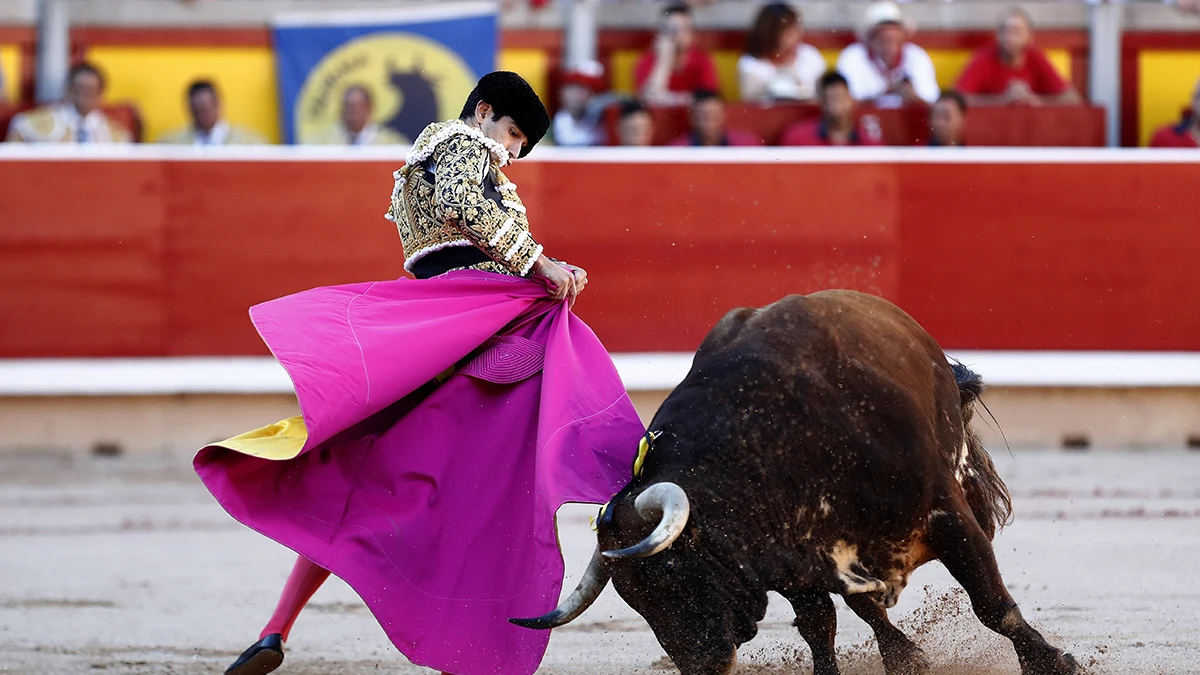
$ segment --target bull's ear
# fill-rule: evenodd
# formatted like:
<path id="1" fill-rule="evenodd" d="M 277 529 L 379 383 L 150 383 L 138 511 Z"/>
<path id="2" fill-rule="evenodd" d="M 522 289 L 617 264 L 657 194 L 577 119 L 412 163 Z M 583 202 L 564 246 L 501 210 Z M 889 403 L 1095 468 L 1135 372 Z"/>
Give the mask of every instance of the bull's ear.
<path id="1" fill-rule="evenodd" d="M 608 513 L 611 502 L 608 502 L 601 506 L 596 516 L 590 518 L 589 523 L 590 528 L 593 532 L 597 532 L 600 524 L 605 522 L 606 516 L 610 521 L 612 516 Z"/>
<path id="2" fill-rule="evenodd" d="M 645 460 L 649 453 L 654 447 L 654 443 L 663 435 L 663 431 L 650 431 L 641 438 L 637 455 L 633 463 L 632 471 L 632 475 L 635 479 L 641 476 Z"/>

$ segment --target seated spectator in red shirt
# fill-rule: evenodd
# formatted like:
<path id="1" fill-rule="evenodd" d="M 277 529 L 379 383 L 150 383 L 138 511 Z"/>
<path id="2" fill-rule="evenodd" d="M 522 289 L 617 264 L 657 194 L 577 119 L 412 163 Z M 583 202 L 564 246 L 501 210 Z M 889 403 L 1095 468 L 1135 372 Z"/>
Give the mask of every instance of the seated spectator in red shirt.
<path id="1" fill-rule="evenodd" d="M 788 128 L 781 137 L 780 146 L 824 146 L 843 145 L 876 146 L 883 145 L 881 131 L 875 117 L 865 117 L 856 121 L 855 103 L 846 80 L 839 72 L 829 72 L 818 83 L 818 98 L 821 109 L 821 119 L 801 121 Z"/>
<path id="2" fill-rule="evenodd" d="M 1022 9 L 1013 7 L 1006 15 L 997 33 L 997 44 L 979 51 L 963 72 L 955 88 L 966 96 L 970 105 L 1045 104 L 1075 104 L 1081 102 L 1080 96 L 1059 74 L 1042 50 L 1033 45 L 1033 28 L 1031 16 Z"/>
<path id="3" fill-rule="evenodd" d="M 932 109 L 930 115 L 930 134 L 929 145 L 933 147 L 960 147 L 965 145 L 963 135 L 967 105 L 965 98 L 957 91 L 950 90 L 943 93 Z"/>
<path id="4" fill-rule="evenodd" d="M 648 110 L 636 101 L 631 101 L 622 105 L 617 130 L 617 144 L 626 147 L 648 147 L 653 144 L 654 126 L 652 117 Z"/>
<path id="5" fill-rule="evenodd" d="M 690 117 L 693 131 L 670 143 L 671 146 L 759 146 L 763 144 L 761 139 L 752 133 L 726 127 L 726 113 L 724 104 L 716 92 L 709 90 L 695 91 Z"/>
<path id="6" fill-rule="evenodd" d="M 695 47 L 695 31 L 690 7 L 685 4 L 672 4 L 665 9 L 662 24 L 653 49 L 642 56 L 635 68 L 635 84 L 642 99 L 649 105 L 685 105 L 690 103 L 694 92 L 700 90 L 718 91 L 719 87 L 716 68 L 711 56 Z"/>
<path id="7" fill-rule="evenodd" d="M 1178 124 L 1169 125 L 1158 130 L 1151 140 L 1150 147 L 1163 148 L 1200 148 L 1200 82 L 1198 82 L 1194 92 L 1191 109 Z"/>

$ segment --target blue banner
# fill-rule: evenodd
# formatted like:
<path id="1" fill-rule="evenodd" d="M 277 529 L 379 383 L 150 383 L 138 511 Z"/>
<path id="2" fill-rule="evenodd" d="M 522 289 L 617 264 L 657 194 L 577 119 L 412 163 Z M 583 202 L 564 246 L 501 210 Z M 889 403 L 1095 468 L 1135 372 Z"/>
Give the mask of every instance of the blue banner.
<path id="1" fill-rule="evenodd" d="M 309 144 L 384 143 L 411 143 L 422 129 L 432 121 L 456 117 L 478 78 L 494 69 L 497 46 L 497 8 L 492 2 L 427 6 L 419 9 L 280 16 L 274 21 L 273 36 L 285 142 Z"/>

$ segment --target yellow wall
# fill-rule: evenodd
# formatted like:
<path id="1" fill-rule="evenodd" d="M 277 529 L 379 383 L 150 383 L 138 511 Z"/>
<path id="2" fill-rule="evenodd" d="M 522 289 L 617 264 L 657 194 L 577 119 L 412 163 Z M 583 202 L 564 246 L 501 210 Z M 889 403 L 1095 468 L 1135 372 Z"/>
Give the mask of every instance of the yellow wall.
<path id="1" fill-rule="evenodd" d="M 929 49 L 928 53 L 933 63 L 939 87 L 943 89 L 953 88 L 961 74 L 973 56 L 973 52 L 969 50 L 963 50 Z"/>
<path id="2" fill-rule="evenodd" d="M 549 57 L 545 51 L 537 49 L 505 49 L 500 51 L 497 60 L 497 68 L 518 73 L 528 81 L 538 95 L 545 101 L 549 91 Z"/>
<path id="3" fill-rule="evenodd" d="M 221 94 L 224 116 L 230 123 L 253 129 L 274 143 L 281 139 L 276 78 L 272 51 L 266 47 L 171 47 L 106 46 L 89 49 L 88 58 L 105 71 L 109 83 L 107 97 L 112 102 L 127 100 L 137 103 L 143 117 L 145 142 L 153 142 L 164 134 L 189 124 L 185 106 L 185 89 L 195 78 L 209 78 L 215 81 Z"/>
<path id="4" fill-rule="evenodd" d="M 1138 138 L 1140 145 L 1146 145 L 1155 131 L 1160 127 L 1178 121 L 1182 110 L 1190 105 L 1200 73 L 1200 51 L 1144 51 L 1139 54 L 1139 75 L 1138 104 L 1140 123 Z"/>
<path id="5" fill-rule="evenodd" d="M 184 97 L 186 88 L 195 78 L 209 78 L 215 81 L 222 97 L 224 115 L 231 123 L 253 129 L 272 142 L 280 142 L 281 136 L 277 83 L 272 50 L 267 47 L 174 47 L 152 46 L 105 46 L 90 49 L 88 55 L 106 74 L 109 83 L 108 98 L 111 102 L 130 101 L 136 103 L 142 113 L 146 142 L 153 142 L 165 134 L 186 125 L 188 120 Z M 541 96 L 548 93 L 548 56 L 540 50 L 512 49 L 502 51 L 498 58 L 498 67 L 522 73 Z M 0 59 L 7 65 L 4 48 L 0 48 Z"/>
<path id="6" fill-rule="evenodd" d="M 944 89 L 952 88 L 974 53 L 972 50 L 957 49 L 953 50 L 927 50 L 935 67 L 939 86 Z M 612 68 L 612 82 L 617 91 L 629 94 L 634 92 L 633 70 L 642 52 L 631 50 L 621 50 L 613 53 Z M 737 80 L 736 64 L 740 54 L 734 51 L 726 50 L 713 53 L 723 96 L 728 100 L 740 99 Z M 1066 49 L 1047 49 L 1047 57 L 1066 80 L 1071 81 L 1070 54 Z M 830 69 L 834 68 L 840 49 L 822 49 L 821 53 Z"/>
<path id="7" fill-rule="evenodd" d="M 15 101 L 18 94 L 19 84 L 19 49 L 14 45 L 0 45 L 0 72 L 3 76 L 3 91 L 10 102 Z"/>
<path id="8" fill-rule="evenodd" d="M 1048 58 L 1062 77 L 1068 82 L 1072 82 L 1071 62 L 1070 51 L 1063 49 L 1048 49 L 1046 52 Z"/>
<path id="9" fill-rule="evenodd" d="M 622 93 L 631 94 L 635 92 L 635 88 L 633 72 L 641 53 L 640 51 L 626 50 L 620 50 L 613 53 L 610 64 L 610 80 L 615 90 Z"/>

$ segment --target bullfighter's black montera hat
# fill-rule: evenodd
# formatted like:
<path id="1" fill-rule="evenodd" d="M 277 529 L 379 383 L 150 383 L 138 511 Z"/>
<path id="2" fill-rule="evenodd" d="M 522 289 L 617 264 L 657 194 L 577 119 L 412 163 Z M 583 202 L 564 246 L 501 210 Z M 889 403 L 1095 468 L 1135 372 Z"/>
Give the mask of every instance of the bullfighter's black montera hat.
<path id="1" fill-rule="evenodd" d="M 525 157 L 539 141 L 543 138 L 550 126 L 550 118 L 544 105 L 529 83 L 517 73 L 506 71 L 495 71 L 482 77 L 468 98 L 460 116 L 464 119 L 474 115 L 478 103 L 482 101 L 492 106 L 495 118 L 510 117 L 527 138 L 527 143 L 521 150 L 520 157 Z"/>

